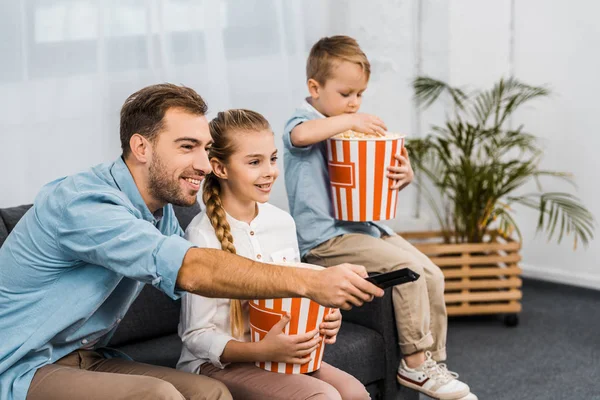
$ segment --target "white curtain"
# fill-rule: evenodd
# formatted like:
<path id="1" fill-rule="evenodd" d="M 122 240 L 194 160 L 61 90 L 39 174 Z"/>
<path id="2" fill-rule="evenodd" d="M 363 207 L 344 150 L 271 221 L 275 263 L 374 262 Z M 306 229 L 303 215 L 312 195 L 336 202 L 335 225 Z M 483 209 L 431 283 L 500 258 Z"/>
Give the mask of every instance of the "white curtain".
<path id="1" fill-rule="evenodd" d="M 206 99 L 212 114 L 224 108 L 245 107 L 264 113 L 276 131 L 280 131 L 285 119 L 303 96 L 304 88 L 303 68 L 308 39 L 304 22 L 305 5 L 298 1 L 232 0 L 154 0 L 16 0 L 0 2 L 0 172 L 0 207 L 30 202 L 43 184 L 56 178 L 82 170 L 94 164 L 112 160 L 119 155 L 118 115 L 121 105 L 128 95 L 146 85 L 167 81 L 193 87 Z M 318 1 L 307 2 L 314 11 L 322 7 Z"/>
<path id="2" fill-rule="evenodd" d="M 373 75 L 362 110 L 379 114 L 391 129 L 410 133 L 414 124 L 408 82 L 413 74 L 412 15 L 414 1 L 385 1 L 382 7 L 373 7 L 370 2 L 349 2 L 338 0 L 13 0 L 0 2 L 0 208 L 32 202 L 39 189 L 47 182 L 114 159 L 120 154 L 118 127 L 120 107 L 128 95 L 147 85 L 163 82 L 182 84 L 194 88 L 208 101 L 211 118 L 218 110 L 241 107 L 253 109 L 264 114 L 273 126 L 278 147 L 282 147 L 280 136 L 285 121 L 306 95 L 305 78 L 306 57 L 312 44 L 322 36 L 341 33 L 356 37 L 372 62 Z M 275 186 L 272 203 L 287 209 L 283 177 Z M 413 197 L 405 194 L 401 214 L 410 214 Z"/>

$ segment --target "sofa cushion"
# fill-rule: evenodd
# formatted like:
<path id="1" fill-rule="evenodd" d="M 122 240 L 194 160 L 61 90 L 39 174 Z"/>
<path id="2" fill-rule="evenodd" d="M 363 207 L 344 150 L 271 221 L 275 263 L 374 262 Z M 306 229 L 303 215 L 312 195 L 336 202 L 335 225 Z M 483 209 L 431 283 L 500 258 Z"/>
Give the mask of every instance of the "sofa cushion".
<path id="1" fill-rule="evenodd" d="M 26 205 L 22 205 L 15 207 L 0 209 L 0 217 L 3 219 L 9 233 L 11 232 L 21 218 L 32 206 L 32 204 L 28 204 Z"/>
<path id="2" fill-rule="evenodd" d="M 2 218 L 0 216 L 0 247 L 2 246 L 8 235 L 8 231 L 6 226 Z"/>
<path id="3" fill-rule="evenodd" d="M 144 341 L 127 344 L 116 348 L 132 358 L 136 361 L 156 365 L 175 368 L 181 352 L 182 344 L 180 337 L 176 334 L 172 334 L 155 338 Z"/>
<path id="4" fill-rule="evenodd" d="M 193 206 L 187 207 L 173 206 L 174 211 L 182 229 L 185 230 L 191 221 L 202 209 L 197 201 Z"/>
<path id="5" fill-rule="evenodd" d="M 335 344 L 326 346 L 323 360 L 332 365 L 344 370 L 358 379 L 365 385 L 385 378 L 386 375 L 384 358 L 385 350 L 383 339 L 381 335 L 371 329 L 355 324 L 347 322 L 343 322 Z"/>
<path id="6" fill-rule="evenodd" d="M 152 338 L 164 336 L 177 333 L 177 327 L 180 315 L 180 301 L 173 300 L 163 293 L 151 285 L 146 285 L 131 306 L 110 341 L 110 346 L 118 346 L 133 342 L 144 341 Z"/>
<path id="7" fill-rule="evenodd" d="M 351 323 L 344 323 L 338 335 L 338 341 L 333 345 L 329 345 L 325 347 L 324 361 L 345 371 L 354 376 L 365 385 L 384 379 L 385 375 L 385 364 L 383 360 L 384 346 L 381 335 L 370 329 Z M 177 333 L 116 347 L 137 361 L 170 367 L 175 367 L 180 355 L 182 343 Z"/>

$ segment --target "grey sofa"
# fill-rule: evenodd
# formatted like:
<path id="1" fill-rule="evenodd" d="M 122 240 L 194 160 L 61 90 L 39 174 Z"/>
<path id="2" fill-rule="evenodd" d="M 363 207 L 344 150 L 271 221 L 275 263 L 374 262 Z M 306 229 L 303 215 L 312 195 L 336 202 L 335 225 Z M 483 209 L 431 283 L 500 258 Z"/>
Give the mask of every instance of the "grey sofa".
<path id="1" fill-rule="evenodd" d="M 325 361 L 355 376 L 366 386 L 373 399 L 406 400 L 417 400 L 418 396 L 415 392 L 400 388 L 396 381 L 396 371 L 399 360 L 399 353 L 391 299 L 391 291 L 387 289 L 384 297 L 362 307 L 343 313 L 343 322 L 336 345 L 326 346 L 324 357 Z M 147 285 L 133 304 L 111 340 L 110 346 L 122 351 L 138 361 L 175 368 L 181 349 L 181 342 L 177 334 L 180 302 L 172 300 L 152 286 Z M 25 212 L 32 206 L 30 204 L 16 207 L 0 209 L 0 246 Z M 184 230 L 199 210 L 199 206 L 185 208 L 175 207 L 176 214 Z"/>

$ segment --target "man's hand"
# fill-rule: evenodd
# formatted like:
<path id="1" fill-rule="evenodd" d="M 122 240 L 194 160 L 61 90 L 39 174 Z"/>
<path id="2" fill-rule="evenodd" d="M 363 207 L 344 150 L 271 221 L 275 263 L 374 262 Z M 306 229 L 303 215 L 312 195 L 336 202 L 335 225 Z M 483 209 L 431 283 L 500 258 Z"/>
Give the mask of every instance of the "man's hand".
<path id="1" fill-rule="evenodd" d="M 387 177 L 394 180 L 394 182 L 390 189 L 393 190 L 401 190 L 413 181 L 414 175 L 406 148 L 403 146 L 400 154 L 395 154 L 395 158 L 399 161 L 399 166 L 391 166 L 387 167 L 388 172 Z"/>
<path id="2" fill-rule="evenodd" d="M 385 294 L 383 290 L 364 279 L 368 276 L 366 269 L 362 266 L 350 264 L 342 264 L 318 271 L 309 285 L 307 296 L 323 306 L 348 310 L 355 306 L 361 306 L 364 302 L 368 302 L 372 301 L 374 296 L 381 297 Z"/>
<path id="3" fill-rule="evenodd" d="M 341 312 L 337 309 L 332 309 L 330 313 L 324 317 L 324 321 L 320 325 L 319 330 L 320 334 L 324 335 L 325 337 L 324 343 L 329 344 L 333 344 L 336 342 L 337 334 L 341 326 L 342 321 L 342 317 Z"/>
<path id="4" fill-rule="evenodd" d="M 368 134 L 374 134 L 378 136 L 384 136 L 387 130 L 386 126 L 382 120 L 376 116 L 368 114 L 362 113 L 355 113 L 350 115 L 352 130 Z"/>
<path id="5" fill-rule="evenodd" d="M 306 333 L 297 335 L 287 335 L 283 333 L 285 326 L 290 322 L 290 317 L 286 314 L 280 321 L 275 324 L 267 334 L 264 339 L 259 342 L 261 356 L 265 361 L 290 363 L 297 364 L 305 364 L 311 361 L 310 355 L 318 346 L 322 339 L 318 334 L 316 329 Z"/>

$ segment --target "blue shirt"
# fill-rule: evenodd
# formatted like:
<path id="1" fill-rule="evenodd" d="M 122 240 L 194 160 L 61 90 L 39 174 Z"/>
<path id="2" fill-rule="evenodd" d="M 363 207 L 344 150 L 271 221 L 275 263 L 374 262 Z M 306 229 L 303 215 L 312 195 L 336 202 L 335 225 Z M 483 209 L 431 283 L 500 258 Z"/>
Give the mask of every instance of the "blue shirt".
<path id="1" fill-rule="evenodd" d="M 92 346 L 97 348 L 107 345 L 112 334 L 145 283 L 150 283 L 173 298 L 178 298 L 180 294 L 175 286 L 177 274 L 186 253 L 192 244 L 185 240 L 171 205 L 166 206 L 153 215 L 145 204 L 124 161 L 120 158 L 113 163 L 99 165 L 86 172 L 57 180 L 46 185 L 37 196 L 31 209 L 24 215 L 0 249 L 0 399 L 25 399 L 32 379 L 37 369 L 55 361 L 77 349 Z"/>
<path id="2" fill-rule="evenodd" d="M 284 145 L 284 162 L 285 180 L 290 212 L 296 223 L 298 240 L 301 256 L 304 257 L 310 250 L 332 238 L 349 233 L 360 233 L 378 237 L 382 234 L 391 235 L 395 232 L 391 229 L 382 224 L 371 222 L 355 222 L 335 220 L 333 216 L 333 208 L 329 184 L 329 176 L 326 152 L 326 140 L 306 147 L 297 147 L 292 144 L 290 135 L 293 128 L 304 122 L 325 117 L 305 100 L 301 106 L 294 113 L 285 125 L 283 137 Z"/>

